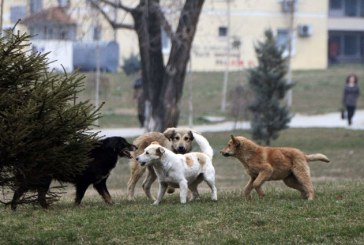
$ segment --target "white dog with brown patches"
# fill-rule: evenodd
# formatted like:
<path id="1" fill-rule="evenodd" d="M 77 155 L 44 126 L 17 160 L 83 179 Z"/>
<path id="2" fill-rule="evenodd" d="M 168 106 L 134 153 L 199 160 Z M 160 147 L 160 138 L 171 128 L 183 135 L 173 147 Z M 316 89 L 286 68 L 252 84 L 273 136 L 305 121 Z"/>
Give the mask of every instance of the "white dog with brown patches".
<path id="1" fill-rule="evenodd" d="M 159 189 L 157 198 L 153 204 L 158 205 L 161 201 L 169 185 L 176 188 L 180 188 L 180 203 L 186 203 L 187 195 L 187 189 L 190 189 L 192 193 L 191 202 L 200 196 L 196 187 L 203 181 L 205 181 L 211 189 L 211 200 L 217 200 L 217 190 L 215 186 L 215 170 L 212 164 L 213 151 L 208 141 L 201 135 L 193 131 L 193 136 L 195 140 L 200 147 L 202 152 L 193 152 L 185 154 L 176 154 L 155 142 L 150 145 L 144 150 L 143 154 L 139 155 L 136 159 L 142 166 L 153 166 L 158 178 L 159 184 Z"/>

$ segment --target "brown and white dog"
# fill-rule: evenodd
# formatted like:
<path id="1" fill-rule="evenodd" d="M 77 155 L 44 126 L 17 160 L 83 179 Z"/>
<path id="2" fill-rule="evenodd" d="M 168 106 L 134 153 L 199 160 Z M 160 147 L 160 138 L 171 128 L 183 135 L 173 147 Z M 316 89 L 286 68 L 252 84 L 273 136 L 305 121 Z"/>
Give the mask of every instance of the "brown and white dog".
<path id="1" fill-rule="evenodd" d="M 147 175 L 143 182 L 143 189 L 145 193 L 149 199 L 154 199 L 150 191 L 153 183 L 157 177 L 152 167 L 140 166 L 135 159 L 135 157 L 143 153 L 145 148 L 153 142 L 157 142 L 162 146 L 176 153 L 184 154 L 191 151 L 192 147 L 193 137 L 191 129 L 187 128 L 167 128 L 163 133 L 157 132 L 152 132 L 144 134 L 140 136 L 134 140 L 133 144 L 139 148 L 133 153 L 133 157 L 130 162 L 131 171 L 131 175 L 128 182 L 128 199 L 133 201 L 134 197 L 134 192 L 136 184 L 143 175 L 148 168 Z M 170 193 L 174 191 L 174 188 L 169 188 L 168 191 Z"/>
<path id="2" fill-rule="evenodd" d="M 310 170 L 308 165 L 308 161 L 318 161 L 329 162 L 329 159 L 324 155 L 319 153 L 307 155 L 295 148 L 285 147 L 280 148 L 276 147 L 263 147 L 256 144 L 252 141 L 241 136 L 234 137 L 232 134 L 231 138 L 225 148 L 220 151 L 223 156 L 227 157 L 232 156 L 237 158 L 243 165 L 251 178 L 244 190 L 245 197 L 249 200 L 251 199 L 251 192 L 254 188 L 260 196 L 263 197 L 264 193 L 261 188 L 265 181 L 276 180 L 282 180 L 287 186 L 300 191 L 302 197 L 309 200 L 314 200 L 314 190 L 310 175 Z"/>
<path id="3" fill-rule="evenodd" d="M 199 197 L 199 194 L 197 188 L 198 184 L 205 181 L 211 189 L 211 200 L 217 200 L 217 190 L 215 186 L 215 170 L 212 164 L 213 151 L 207 140 L 201 135 L 193 132 L 193 137 L 199 145 L 202 152 L 193 152 L 182 155 L 183 154 L 176 154 L 155 142 L 148 146 L 141 155 L 137 156 L 136 160 L 143 166 L 151 166 L 153 167 L 158 178 L 159 186 L 158 196 L 154 203 L 156 205 L 160 203 L 169 185 L 175 188 L 180 188 L 180 203 L 186 203 L 188 189 L 190 189 L 192 193 L 191 201 Z"/>

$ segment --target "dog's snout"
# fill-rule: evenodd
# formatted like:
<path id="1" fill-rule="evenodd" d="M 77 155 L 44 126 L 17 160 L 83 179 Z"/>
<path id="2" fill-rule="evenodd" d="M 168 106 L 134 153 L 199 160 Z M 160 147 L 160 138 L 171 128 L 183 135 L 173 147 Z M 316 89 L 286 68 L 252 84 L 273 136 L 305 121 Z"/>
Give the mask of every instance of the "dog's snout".
<path id="1" fill-rule="evenodd" d="M 226 157 L 230 156 L 229 153 L 225 152 L 222 150 L 220 152 L 221 156 L 222 154 L 225 158 Z"/>
<path id="2" fill-rule="evenodd" d="M 177 149 L 178 152 L 181 153 L 185 153 L 186 151 L 185 147 L 183 146 L 179 146 Z"/>

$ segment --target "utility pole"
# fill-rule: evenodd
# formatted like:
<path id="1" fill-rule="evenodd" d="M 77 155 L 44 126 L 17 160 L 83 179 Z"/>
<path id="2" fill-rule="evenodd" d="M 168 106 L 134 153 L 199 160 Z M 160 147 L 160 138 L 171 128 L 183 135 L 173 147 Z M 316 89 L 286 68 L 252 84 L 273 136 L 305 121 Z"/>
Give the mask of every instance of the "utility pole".
<path id="1" fill-rule="evenodd" d="M 96 51 L 95 55 L 96 63 L 95 85 L 95 107 L 98 108 L 99 106 L 99 96 L 100 78 L 100 36 L 101 30 L 97 29 L 102 27 L 100 27 L 99 19 L 99 15 L 97 11 L 96 13 L 96 25 L 95 23 L 96 31 Z M 98 119 L 96 122 L 96 125 L 100 124 L 99 123 Z"/>
<path id="2" fill-rule="evenodd" d="M 222 93 L 221 110 L 223 112 L 227 111 L 226 110 L 226 98 L 227 88 L 229 77 L 230 56 L 231 44 L 231 30 L 230 17 L 231 13 L 230 8 L 230 0 L 226 0 L 227 2 L 227 17 L 227 30 L 226 49 L 226 60 L 223 85 Z"/>
<path id="3" fill-rule="evenodd" d="M 289 85 L 292 84 L 292 64 L 291 66 L 292 60 L 292 51 L 293 47 L 294 31 L 294 25 L 295 9 L 297 0 L 286 0 L 284 1 L 289 1 L 288 4 L 290 4 L 289 13 L 290 14 L 289 19 L 289 31 L 288 50 L 288 57 L 287 70 L 288 68 L 287 75 L 287 82 Z M 290 107 L 292 106 L 292 89 L 291 89 L 287 91 L 286 100 L 287 106 Z"/>
<path id="4" fill-rule="evenodd" d="M 4 9 L 3 11 L 4 5 L 4 1 L 6 0 L 0 0 L 1 1 L 0 5 L 1 3 L 0 8 L 1 8 L 0 11 L 0 37 L 2 36 L 3 28 L 3 13 Z"/>
<path id="5" fill-rule="evenodd" d="M 116 24 L 118 15 L 118 10 L 115 6 L 114 9 L 114 21 Z M 118 29 L 114 28 L 113 32 L 114 38 L 113 36 L 115 43 L 117 40 L 117 30 Z M 115 0 L 115 4 L 117 5 L 120 0 Z"/>
<path id="6" fill-rule="evenodd" d="M 192 58 L 191 54 L 190 57 L 188 69 L 187 78 L 188 86 L 189 96 L 188 105 L 189 111 L 188 120 L 188 124 L 189 128 L 192 128 L 193 126 L 193 96 L 192 79 Z"/>

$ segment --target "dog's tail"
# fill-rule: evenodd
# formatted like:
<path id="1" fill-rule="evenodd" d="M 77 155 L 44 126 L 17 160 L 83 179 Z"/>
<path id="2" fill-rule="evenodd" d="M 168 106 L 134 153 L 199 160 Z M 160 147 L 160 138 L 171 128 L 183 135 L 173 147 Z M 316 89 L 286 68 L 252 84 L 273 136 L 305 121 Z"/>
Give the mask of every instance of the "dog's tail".
<path id="1" fill-rule="evenodd" d="M 193 133 L 193 136 L 197 143 L 200 147 L 201 151 L 205 154 L 211 159 L 212 159 L 213 155 L 213 150 L 206 138 L 199 134 L 195 132 L 191 132 Z"/>
<path id="2" fill-rule="evenodd" d="M 330 161 L 327 156 L 323 155 L 324 154 L 316 153 L 318 154 L 314 154 L 306 155 L 307 162 L 308 161 L 317 161 L 330 162 Z"/>

